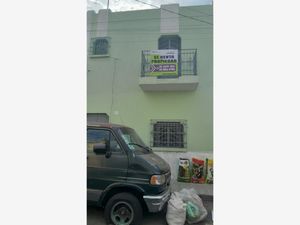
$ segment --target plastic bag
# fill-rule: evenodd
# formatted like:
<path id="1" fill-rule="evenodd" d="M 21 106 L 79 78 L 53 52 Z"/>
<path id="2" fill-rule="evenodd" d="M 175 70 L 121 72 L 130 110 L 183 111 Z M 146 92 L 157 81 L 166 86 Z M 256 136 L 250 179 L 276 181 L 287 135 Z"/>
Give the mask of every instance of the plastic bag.
<path id="1" fill-rule="evenodd" d="M 187 213 L 186 217 L 191 221 L 197 220 L 198 217 L 200 217 L 200 211 L 198 206 L 192 202 L 190 201 L 188 201 L 187 204 L 186 213 Z"/>
<path id="2" fill-rule="evenodd" d="M 186 209 L 186 219 L 189 225 L 190 224 L 197 223 L 205 219 L 208 213 L 206 209 L 203 204 L 202 199 L 198 196 L 197 192 L 193 189 L 182 189 L 179 193 L 180 198 L 184 201 L 183 202 L 187 204 Z"/>
<path id="3" fill-rule="evenodd" d="M 178 192 L 174 192 L 171 196 L 169 201 L 168 202 L 166 218 L 168 225 L 183 225 L 185 224 L 186 216 L 186 205 L 182 200 Z"/>

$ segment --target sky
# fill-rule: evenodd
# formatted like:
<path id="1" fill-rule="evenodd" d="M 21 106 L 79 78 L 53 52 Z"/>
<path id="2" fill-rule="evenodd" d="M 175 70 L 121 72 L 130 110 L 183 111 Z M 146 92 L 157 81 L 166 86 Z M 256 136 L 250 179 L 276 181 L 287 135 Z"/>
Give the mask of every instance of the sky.
<path id="1" fill-rule="evenodd" d="M 136 10 L 149 9 L 153 9 L 154 7 L 144 4 L 134 0 L 109 0 L 109 7 L 112 11 L 125 11 Z M 201 5 L 203 5 L 212 4 L 212 0 L 140 0 L 146 3 L 154 5 L 159 7 L 162 4 L 170 4 L 175 3 L 180 4 L 180 6 Z M 87 0 L 87 9 L 89 10 L 93 10 L 97 11 L 100 9 L 106 9 L 107 7 L 107 2 L 108 0 Z"/>

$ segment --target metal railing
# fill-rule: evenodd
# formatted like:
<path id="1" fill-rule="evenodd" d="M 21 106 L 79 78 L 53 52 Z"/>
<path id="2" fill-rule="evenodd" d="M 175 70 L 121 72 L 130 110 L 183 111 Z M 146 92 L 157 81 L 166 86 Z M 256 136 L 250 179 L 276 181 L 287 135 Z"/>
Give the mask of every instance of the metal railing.
<path id="1" fill-rule="evenodd" d="M 176 76 L 196 75 L 197 75 L 197 49 L 180 49 L 182 50 L 178 50 L 178 75 Z M 141 77 L 150 76 L 146 73 L 150 70 L 151 64 L 151 56 L 148 52 L 148 50 L 144 50 L 142 51 L 141 70 Z M 162 74 L 161 78 L 164 77 L 169 77 L 167 76 Z M 173 77 L 175 76 L 170 76 Z"/>

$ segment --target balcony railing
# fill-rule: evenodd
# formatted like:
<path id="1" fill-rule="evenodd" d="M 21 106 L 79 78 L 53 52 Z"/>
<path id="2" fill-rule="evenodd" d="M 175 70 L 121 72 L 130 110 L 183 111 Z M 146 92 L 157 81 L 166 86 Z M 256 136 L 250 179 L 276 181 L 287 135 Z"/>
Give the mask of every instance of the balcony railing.
<path id="1" fill-rule="evenodd" d="M 180 76 L 197 75 L 197 49 L 180 49 L 182 50 L 178 50 L 178 64 L 177 71 L 173 73 L 175 74 L 168 73 L 170 74 L 162 73 L 160 74 L 156 72 L 156 77 L 161 78 L 175 78 Z M 144 50 L 143 49 L 142 54 L 141 76 L 141 77 L 154 76 L 149 74 L 153 65 L 152 60 L 153 60 L 152 55 L 153 54 L 150 54 L 148 50 Z"/>

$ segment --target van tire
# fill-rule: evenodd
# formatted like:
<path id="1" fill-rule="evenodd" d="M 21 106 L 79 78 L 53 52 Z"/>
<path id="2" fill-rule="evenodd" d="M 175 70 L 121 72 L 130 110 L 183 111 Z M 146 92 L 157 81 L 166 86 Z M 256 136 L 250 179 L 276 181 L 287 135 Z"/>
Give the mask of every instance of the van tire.
<path id="1" fill-rule="evenodd" d="M 109 199 L 105 207 L 105 208 L 104 212 L 106 221 L 108 225 L 112 225 L 117 224 L 113 222 L 117 220 L 118 220 L 119 216 L 116 216 L 120 210 L 118 212 L 118 207 L 124 209 L 125 209 L 125 215 L 129 214 L 130 219 L 126 219 L 128 223 L 131 219 L 130 225 L 139 225 L 143 224 L 141 222 L 143 218 L 143 212 L 141 204 L 137 197 L 129 193 L 125 192 L 122 193 L 116 194 Z M 133 213 L 129 212 L 133 211 Z"/>

